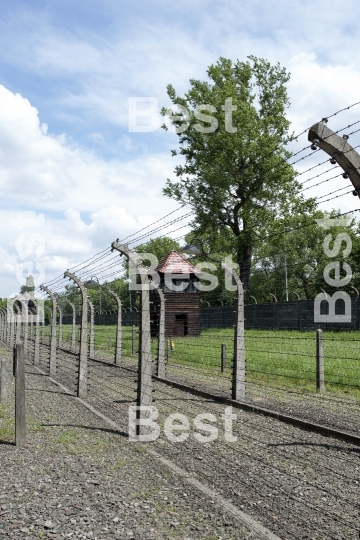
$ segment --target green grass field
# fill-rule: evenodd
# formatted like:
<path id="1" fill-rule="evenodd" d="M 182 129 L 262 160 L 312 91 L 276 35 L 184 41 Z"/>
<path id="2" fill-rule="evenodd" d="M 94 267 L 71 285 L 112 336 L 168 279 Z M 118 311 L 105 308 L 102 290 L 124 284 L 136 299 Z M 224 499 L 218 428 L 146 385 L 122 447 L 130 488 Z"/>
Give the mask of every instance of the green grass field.
<path id="1" fill-rule="evenodd" d="M 245 334 L 245 345 L 247 380 L 260 382 L 278 386 L 291 387 L 307 391 L 315 391 L 316 349 L 316 337 L 314 332 L 247 330 Z M 324 351 L 326 391 L 345 392 L 360 398 L 360 357 L 359 352 L 360 334 L 355 332 L 324 332 Z M 204 329 L 200 337 L 172 338 L 174 346 L 169 363 L 191 367 L 201 373 L 207 372 L 221 376 L 221 344 L 225 342 L 227 351 L 227 376 L 230 374 L 233 346 L 233 329 Z M 95 326 L 95 350 L 112 353 L 115 345 L 115 326 Z M 131 327 L 123 327 L 122 351 L 124 357 L 130 357 L 132 349 Z M 63 339 L 67 341 L 71 329 L 69 325 L 63 325 Z M 156 357 L 157 339 L 152 339 L 152 353 Z"/>

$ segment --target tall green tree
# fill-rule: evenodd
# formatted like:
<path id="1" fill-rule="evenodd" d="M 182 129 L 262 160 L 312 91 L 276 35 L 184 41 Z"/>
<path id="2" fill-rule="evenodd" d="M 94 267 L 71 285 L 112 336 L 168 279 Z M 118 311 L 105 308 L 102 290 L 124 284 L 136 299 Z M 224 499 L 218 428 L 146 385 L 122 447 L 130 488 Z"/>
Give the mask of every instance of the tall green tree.
<path id="1" fill-rule="evenodd" d="M 313 299 L 323 290 L 332 295 L 336 289 L 327 283 L 324 277 L 324 268 L 333 261 L 339 261 L 342 270 L 344 262 L 349 264 L 352 270 L 352 278 L 349 284 L 340 288 L 353 295 L 352 286 L 359 287 L 359 258 L 360 246 L 358 233 L 359 225 L 351 215 L 344 218 L 344 225 L 332 227 L 327 230 L 318 224 L 318 220 L 323 220 L 326 216 L 322 211 L 318 210 L 310 215 L 300 215 L 288 216 L 283 220 L 278 220 L 274 226 L 271 234 L 255 249 L 253 266 L 250 281 L 250 293 L 259 301 L 265 302 L 270 300 L 269 293 L 275 294 L 278 300 L 285 300 L 286 295 L 285 278 L 285 272 L 287 277 L 290 300 L 296 300 L 295 292 L 302 298 Z M 352 240 L 352 249 L 349 255 L 343 257 L 345 245 L 344 241 L 336 255 L 332 258 L 327 255 L 324 250 L 324 240 L 329 234 L 334 240 L 339 233 L 347 233 Z M 328 216 L 332 218 L 339 217 L 339 212 L 334 210 Z M 346 272 L 340 270 L 340 278 L 345 277 Z M 329 275 L 334 278 L 334 269 Z M 333 239 L 329 244 L 333 246 Z"/>
<path id="2" fill-rule="evenodd" d="M 210 236 L 219 243 L 223 238 L 230 243 L 240 269 L 240 275 L 246 295 L 248 288 L 253 251 L 276 220 L 290 213 L 305 212 L 314 209 L 314 201 L 306 201 L 299 194 L 301 186 L 295 179 L 295 170 L 286 162 L 290 155 L 284 145 L 292 139 L 289 129 L 290 123 L 286 116 L 289 102 L 286 86 L 290 76 L 288 72 L 278 64 L 272 65 L 265 60 L 251 56 L 244 62 L 238 61 L 234 63 L 230 59 L 221 58 L 207 69 L 208 81 L 190 80 L 190 90 L 183 96 L 179 96 L 172 85 L 168 85 L 167 92 L 174 106 L 181 110 L 176 113 L 162 108 L 162 114 L 169 117 L 171 126 L 176 130 L 179 140 L 179 149 L 172 151 L 173 156 L 180 155 L 181 159 L 175 170 L 178 181 L 167 180 L 164 195 L 190 206 L 196 211 L 192 226 L 198 234 Z"/>

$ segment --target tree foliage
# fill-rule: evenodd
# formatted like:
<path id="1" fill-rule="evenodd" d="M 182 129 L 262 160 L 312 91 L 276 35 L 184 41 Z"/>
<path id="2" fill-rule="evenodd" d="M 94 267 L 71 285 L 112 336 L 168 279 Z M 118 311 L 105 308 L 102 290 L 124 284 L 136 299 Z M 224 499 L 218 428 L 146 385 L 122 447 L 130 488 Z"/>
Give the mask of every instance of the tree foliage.
<path id="1" fill-rule="evenodd" d="M 272 65 L 265 60 L 251 56 L 244 62 L 236 62 L 223 58 L 207 69 L 208 81 L 190 80 L 190 90 L 182 97 L 178 95 L 172 85 L 168 85 L 167 92 L 173 104 L 186 108 L 190 114 L 182 112 L 175 117 L 163 108 L 162 115 L 168 115 L 173 126 L 178 130 L 179 150 L 172 150 L 173 156 L 180 155 L 182 160 L 175 168 L 177 181 L 168 180 L 163 194 L 177 201 L 191 205 L 195 212 L 195 218 L 192 224 L 198 234 L 205 235 L 214 243 L 224 241 L 231 245 L 240 269 L 240 275 L 246 292 L 247 291 L 254 248 L 261 243 L 264 234 L 270 230 L 275 220 L 289 214 L 313 211 L 315 206 L 314 201 L 304 199 L 299 193 L 301 185 L 295 180 L 295 171 L 287 161 L 290 155 L 284 145 L 292 139 L 286 114 L 289 104 L 286 86 L 290 75 L 278 64 Z M 218 128 L 209 133 L 209 118 L 199 120 L 199 105 L 217 120 Z M 229 114 L 224 112 L 225 103 L 230 97 L 235 108 L 232 112 L 232 124 L 229 126 Z"/>

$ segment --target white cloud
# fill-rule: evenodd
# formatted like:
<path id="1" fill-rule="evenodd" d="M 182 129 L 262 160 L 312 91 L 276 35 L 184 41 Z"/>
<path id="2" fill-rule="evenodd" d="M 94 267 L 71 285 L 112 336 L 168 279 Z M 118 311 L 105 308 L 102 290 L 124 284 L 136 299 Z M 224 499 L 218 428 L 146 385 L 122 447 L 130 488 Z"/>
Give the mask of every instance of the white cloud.
<path id="1" fill-rule="evenodd" d="M 126 237 L 178 206 L 160 195 L 165 178 L 171 174 L 172 165 L 169 155 L 149 155 L 125 162 L 115 161 L 107 162 L 80 147 L 69 144 L 65 136 L 53 137 L 47 134 L 39 119 L 38 112 L 26 99 L 0 86 L 0 184 L 1 197 L 7 204 L 9 211 L 3 211 L 0 224 L 1 254 L 0 271 L 3 277 L 1 297 L 9 288 L 17 290 L 19 286 L 15 278 L 18 265 L 23 262 L 16 249 L 16 242 L 21 234 L 39 233 L 43 236 L 46 248 L 43 255 L 35 258 L 51 276 L 86 258 L 96 251 L 106 248 L 117 237 Z M 30 224 L 22 230 L 14 213 L 22 210 L 23 217 L 36 222 L 36 211 L 45 211 L 47 216 L 44 223 L 38 227 Z M 86 224 L 81 215 L 82 211 L 90 215 L 90 223 Z M 28 256 L 27 261 L 35 259 Z"/>

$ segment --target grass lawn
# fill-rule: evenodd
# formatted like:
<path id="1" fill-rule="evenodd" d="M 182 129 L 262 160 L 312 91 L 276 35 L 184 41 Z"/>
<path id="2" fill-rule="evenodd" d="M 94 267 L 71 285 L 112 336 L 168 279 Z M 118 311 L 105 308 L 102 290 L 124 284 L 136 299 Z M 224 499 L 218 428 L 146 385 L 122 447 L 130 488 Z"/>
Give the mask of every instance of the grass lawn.
<path id="1" fill-rule="evenodd" d="M 315 332 L 307 332 L 272 330 L 245 330 L 245 347 L 247 380 L 295 388 L 306 391 L 315 391 L 316 355 L 316 339 Z M 326 390 L 331 391 L 345 391 L 360 399 L 360 332 L 324 332 L 324 357 Z M 226 374 L 230 375 L 233 347 L 233 329 L 204 329 L 200 337 L 172 338 L 174 346 L 169 363 L 182 365 L 221 376 L 220 368 L 221 358 L 221 344 L 226 343 L 227 363 Z M 110 352 L 114 351 L 116 326 L 95 326 L 95 349 Z M 124 357 L 132 355 L 132 327 L 123 327 L 122 349 Z M 63 325 L 63 340 L 69 340 L 71 325 Z M 157 339 L 152 339 L 152 353 L 156 357 Z"/>

